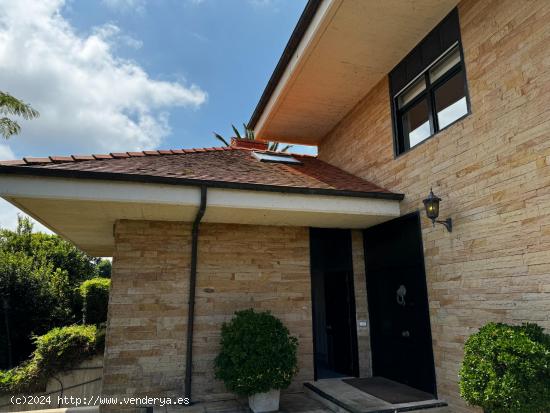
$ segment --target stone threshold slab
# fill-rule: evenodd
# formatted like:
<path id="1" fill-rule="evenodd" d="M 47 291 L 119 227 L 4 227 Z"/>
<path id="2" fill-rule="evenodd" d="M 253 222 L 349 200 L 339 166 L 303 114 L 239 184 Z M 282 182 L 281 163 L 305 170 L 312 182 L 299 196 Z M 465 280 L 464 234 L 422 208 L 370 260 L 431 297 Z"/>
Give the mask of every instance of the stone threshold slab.
<path id="1" fill-rule="evenodd" d="M 411 412 L 447 406 L 446 402 L 436 399 L 406 403 L 392 404 L 362 391 L 344 382 L 340 379 L 324 379 L 316 381 L 304 383 L 304 387 L 309 391 L 310 395 L 315 396 L 320 401 L 324 400 L 328 402 L 326 406 L 332 406 L 336 412 L 362 413 L 384 413 Z"/>

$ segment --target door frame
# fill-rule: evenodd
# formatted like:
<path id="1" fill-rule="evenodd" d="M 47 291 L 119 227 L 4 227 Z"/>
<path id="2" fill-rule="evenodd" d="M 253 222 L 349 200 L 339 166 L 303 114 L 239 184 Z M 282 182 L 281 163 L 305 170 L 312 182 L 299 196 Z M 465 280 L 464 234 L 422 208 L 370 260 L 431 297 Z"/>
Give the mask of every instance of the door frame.
<path id="1" fill-rule="evenodd" d="M 351 229 L 344 229 L 344 231 L 348 231 L 350 247 L 349 261 L 350 275 L 348 281 L 348 291 L 351 293 L 349 297 L 351 310 L 350 315 L 351 350 L 352 366 L 352 377 L 359 377 L 359 366 L 358 343 L 357 324 L 356 307 L 353 264 L 353 247 Z M 312 266 L 313 257 L 311 245 L 312 245 L 312 240 L 311 231 L 309 231 L 310 247 L 309 251 L 310 255 L 310 279 L 311 297 L 312 331 L 312 340 L 314 376 L 314 381 L 318 381 L 318 372 L 316 358 L 316 336 L 317 332 L 316 321 L 316 303 L 314 299 L 314 290 L 315 286 L 313 274 L 313 264 Z"/>
<path id="2" fill-rule="evenodd" d="M 422 268 L 424 272 L 424 277 L 419 284 L 424 291 L 428 302 L 426 308 L 427 313 L 423 315 L 428 318 L 429 326 L 428 337 L 431 344 L 431 351 L 432 359 L 431 368 L 433 375 L 433 394 L 435 398 L 438 398 L 437 389 L 437 380 L 433 347 L 432 326 L 429 308 L 430 300 L 427 285 L 427 274 L 425 262 L 421 220 L 421 211 L 417 209 L 417 210 L 400 216 L 391 220 L 395 222 L 408 220 L 415 216 L 418 223 L 418 230 L 417 234 L 419 241 Z M 371 306 L 371 300 L 368 299 L 369 291 L 369 279 L 368 275 L 369 269 L 366 260 L 366 239 L 363 232 L 363 241 L 365 265 L 365 276 L 367 299 L 367 303 L 369 315 L 369 334 L 371 354 L 371 361 L 372 375 L 375 376 L 375 359 L 373 349 L 373 332 L 371 328 L 372 324 L 373 310 Z M 383 223 L 377 225 L 383 225 Z"/>

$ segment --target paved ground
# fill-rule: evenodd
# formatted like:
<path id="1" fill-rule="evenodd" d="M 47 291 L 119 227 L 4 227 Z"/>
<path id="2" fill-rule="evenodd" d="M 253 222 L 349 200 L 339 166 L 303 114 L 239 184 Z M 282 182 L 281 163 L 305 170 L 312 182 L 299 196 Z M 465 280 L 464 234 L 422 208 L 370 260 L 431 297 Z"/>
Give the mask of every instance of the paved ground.
<path id="1" fill-rule="evenodd" d="M 186 407 L 172 408 L 155 408 L 154 413 L 250 413 L 246 401 L 227 400 L 227 401 L 213 402 Z M 321 413 L 332 412 L 320 403 L 308 397 L 303 393 L 287 394 L 281 397 L 280 409 L 279 413 Z M 98 406 L 82 408 L 37 410 L 27 413 L 99 413 Z M 146 410 L 141 411 L 136 408 L 136 412 L 144 413 Z"/>
<path id="2" fill-rule="evenodd" d="M 196 405 L 182 408 L 181 407 L 176 410 L 168 408 L 156 408 L 154 413 L 250 413 L 245 400 L 242 402 L 230 400 Z M 329 413 L 334 412 L 322 404 L 303 393 L 290 394 L 282 395 L 279 413 Z M 27 413 L 99 413 L 98 407 L 87 407 L 85 408 L 61 409 L 37 410 Z M 447 407 L 422 410 L 409 411 L 408 413 L 453 413 Z M 135 412 L 144 413 L 144 410 L 140 411 L 137 408 Z"/>
<path id="3" fill-rule="evenodd" d="M 295 394 L 287 394 L 281 396 L 280 408 L 279 413 L 321 413 L 332 412 L 317 401 L 310 398 L 303 393 L 297 393 Z M 197 405 L 183 410 L 187 413 L 250 413 L 246 401 L 241 402 L 237 401 L 224 401 L 222 402 L 214 402 L 201 405 Z"/>

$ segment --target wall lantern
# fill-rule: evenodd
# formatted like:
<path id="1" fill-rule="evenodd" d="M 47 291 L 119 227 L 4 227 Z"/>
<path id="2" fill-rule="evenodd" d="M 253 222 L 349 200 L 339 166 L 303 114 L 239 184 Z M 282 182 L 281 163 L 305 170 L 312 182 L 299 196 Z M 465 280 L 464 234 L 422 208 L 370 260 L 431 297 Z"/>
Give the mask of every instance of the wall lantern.
<path id="1" fill-rule="evenodd" d="M 423 200 L 424 205 L 426 210 L 426 214 L 428 218 L 432 221 L 433 227 L 437 223 L 444 225 L 448 231 L 448 232 L 452 232 L 452 219 L 448 217 L 445 221 L 437 220 L 439 213 L 439 206 L 441 199 L 435 195 L 430 188 L 430 192 L 427 198 Z"/>

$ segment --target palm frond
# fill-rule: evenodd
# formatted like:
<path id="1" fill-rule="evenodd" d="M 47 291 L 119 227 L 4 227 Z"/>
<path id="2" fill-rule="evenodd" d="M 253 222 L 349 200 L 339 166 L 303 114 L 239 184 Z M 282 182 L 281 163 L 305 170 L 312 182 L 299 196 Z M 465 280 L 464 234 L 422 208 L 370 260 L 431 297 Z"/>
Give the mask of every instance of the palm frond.
<path id="1" fill-rule="evenodd" d="M 232 124 L 231 126 L 235 134 L 235 135 L 238 139 L 242 139 L 241 135 L 237 128 Z"/>
<path id="2" fill-rule="evenodd" d="M 4 117 L 5 118 L 0 118 L 0 133 L 5 139 L 9 139 L 12 135 L 17 135 L 20 131 L 21 129 L 18 123 L 8 118 Z"/>
<path id="3" fill-rule="evenodd" d="M 39 112 L 33 108 L 29 105 L 5 92 L 0 92 L 0 114 L 5 115 L 14 115 L 23 117 L 25 119 L 30 119 L 35 118 L 39 116 Z"/>
<path id="4" fill-rule="evenodd" d="M 246 139 L 251 140 L 255 140 L 255 135 L 253 130 L 248 128 L 246 124 L 244 122 L 243 125 L 243 130 L 245 131 Z"/>
<path id="5" fill-rule="evenodd" d="M 230 145 L 226 140 L 224 137 L 219 134 L 215 132 L 213 132 L 214 135 L 216 139 L 217 139 L 221 142 L 226 146 L 230 146 Z"/>

